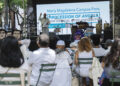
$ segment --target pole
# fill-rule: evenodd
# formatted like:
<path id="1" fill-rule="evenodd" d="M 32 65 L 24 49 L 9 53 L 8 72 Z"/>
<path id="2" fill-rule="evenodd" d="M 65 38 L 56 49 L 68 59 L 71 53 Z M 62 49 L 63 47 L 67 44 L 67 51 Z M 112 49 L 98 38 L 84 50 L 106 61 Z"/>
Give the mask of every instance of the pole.
<path id="1" fill-rule="evenodd" d="M 24 21 L 23 30 L 23 34 L 26 39 L 27 36 L 27 30 L 26 25 L 26 21 L 25 8 L 25 0 L 23 0 L 23 4 L 24 14 Z"/>
<path id="2" fill-rule="evenodd" d="M 112 3 L 113 7 L 113 39 L 115 39 L 115 0 L 112 1 L 113 5 Z"/>
<path id="3" fill-rule="evenodd" d="M 4 26 L 7 31 L 8 27 L 8 0 L 4 0 L 5 7 L 4 5 L 5 10 L 4 13 L 5 11 L 5 16 L 4 21 L 4 23 L 5 21 Z"/>
<path id="4" fill-rule="evenodd" d="M 9 17 L 8 21 L 9 19 L 8 24 L 8 30 L 10 30 L 11 23 L 10 22 L 10 17 L 11 17 L 10 13 L 11 15 L 10 10 L 10 1 L 8 0 L 8 4 L 9 12 Z"/>
<path id="5" fill-rule="evenodd" d="M 25 1 L 23 0 L 23 4 L 24 14 L 24 26 L 25 24 L 25 16 L 26 18 L 25 13 Z"/>

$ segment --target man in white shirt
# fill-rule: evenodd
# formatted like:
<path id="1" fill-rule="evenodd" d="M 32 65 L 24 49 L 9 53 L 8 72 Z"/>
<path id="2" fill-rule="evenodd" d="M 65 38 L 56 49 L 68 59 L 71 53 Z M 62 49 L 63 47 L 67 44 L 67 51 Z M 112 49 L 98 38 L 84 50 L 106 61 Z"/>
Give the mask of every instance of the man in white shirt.
<path id="1" fill-rule="evenodd" d="M 51 49 L 47 46 L 49 46 L 49 38 L 47 34 L 41 34 L 39 37 L 39 41 L 36 42 L 38 42 L 38 46 L 40 47 L 39 49 L 33 52 L 28 61 L 29 63 L 32 67 L 32 72 L 30 77 L 30 81 L 31 85 L 35 86 L 37 82 L 40 71 L 39 71 L 41 67 L 41 63 L 42 64 L 54 63 L 55 61 L 56 56 L 55 51 Z M 42 72 L 41 75 L 38 85 L 39 86 L 49 86 L 50 83 L 52 79 L 53 73 L 51 72 L 52 73 L 46 72 Z"/>
<path id="2" fill-rule="evenodd" d="M 46 13 L 45 12 L 42 19 L 41 17 L 42 13 L 40 13 L 40 15 L 39 19 L 41 23 L 42 31 L 42 32 L 47 34 L 48 36 L 49 34 L 49 28 L 48 27 L 50 23 L 49 19 L 46 17 Z"/>
<path id="3" fill-rule="evenodd" d="M 96 57 L 104 56 L 105 54 L 105 49 L 101 47 L 100 42 L 100 35 L 98 34 L 93 34 L 91 37 L 93 45 L 93 49 Z"/>

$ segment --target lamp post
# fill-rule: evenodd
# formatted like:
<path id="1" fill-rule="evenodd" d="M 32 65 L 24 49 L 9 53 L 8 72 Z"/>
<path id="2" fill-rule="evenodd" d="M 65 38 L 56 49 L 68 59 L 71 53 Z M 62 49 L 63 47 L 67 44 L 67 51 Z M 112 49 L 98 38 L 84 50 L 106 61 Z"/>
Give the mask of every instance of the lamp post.
<path id="1" fill-rule="evenodd" d="M 23 35 L 26 39 L 27 37 L 27 31 L 26 24 L 26 20 L 25 7 L 25 0 L 23 0 L 23 4 L 24 14 L 24 18 L 23 22 L 24 20 L 23 31 Z"/>
<path id="2" fill-rule="evenodd" d="M 24 26 L 25 24 L 25 1 L 23 0 L 23 4 L 24 14 Z"/>
<path id="3" fill-rule="evenodd" d="M 4 8 L 5 8 L 4 11 L 5 15 L 4 22 L 4 26 L 7 31 L 8 27 L 8 0 L 4 0 L 4 5 L 5 3 Z"/>
<path id="4" fill-rule="evenodd" d="M 115 37 L 115 0 L 112 0 L 112 4 L 113 12 L 113 40 Z"/>

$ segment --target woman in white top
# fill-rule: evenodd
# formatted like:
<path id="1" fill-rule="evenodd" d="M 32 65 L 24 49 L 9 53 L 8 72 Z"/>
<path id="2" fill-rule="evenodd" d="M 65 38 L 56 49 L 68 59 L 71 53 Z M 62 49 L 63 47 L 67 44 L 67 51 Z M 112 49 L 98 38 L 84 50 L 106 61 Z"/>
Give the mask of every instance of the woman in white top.
<path id="1" fill-rule="evenodd" d="M 77 66 L 78 64 L 78 58 L 91 58 L 95 55 L 94 54 L 91 43 L 90 42 L 89 38 L 85 37 L 84 37 L 79 41 L 78 46 L 78 51 L 76 52 L 75 59 L 76 57 L 75 62 Z M 91 66 L 91 64 L 80 64 L 79 67 L 80 67 L 79 72 L 80 76 L 84 77 L 82 79 L 83 83 L 83 86 L 86 86 L 86 78 L 85 77 L 89 77 L 89 69 Z"/>
<path id="2" fill-rule="evenodd" d="M 28 65 L 24 60 L 23 56 L 19 47 L 18 40 L 15 38 L 11 36 L 9 36 L 5 38 L 2 43 L 0 55 L 0 73 L 19 73 L 17 74 L 28 73 L 29 75 L 29 70 L 28 72 L 29 68 Z M 16 80 L 20 80 L 19 76 L 18 78 L 0 78 L 1 81 L 8 80 L 8 81 L 10 80 L 14 80 L 12 81 Z M 17 86 L 23 86 L 21 85 L 14 85 Z M 29 85 L 29 81 L 28 84 L 27 86 Z M 27 78 L 26 78 L 27 80 L 29 79 Z M 4 86 L 2 85 L 0 85 L 0 86 Z M 11 86 L 13 85 L 8 85 Z"/>

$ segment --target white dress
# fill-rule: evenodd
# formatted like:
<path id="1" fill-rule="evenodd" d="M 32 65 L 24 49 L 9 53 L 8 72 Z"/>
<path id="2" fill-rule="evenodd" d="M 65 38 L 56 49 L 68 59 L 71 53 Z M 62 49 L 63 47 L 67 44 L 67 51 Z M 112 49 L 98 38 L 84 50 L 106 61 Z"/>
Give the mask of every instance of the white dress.
<path id="1" fill-rule="evenodd" d="M 68 52 L 64 51 L 58 54 L 57 55 L 56 60 L 57 66 L 55 71 L 54 74 L 52 82 L 50 86 L 71 86 L 71 77 L 72 79 L 71 70 L 69 64 L 73 63 L 72 62 L 71 58 Z"/>
<path id="2" fill-rule="evenodd" d="M 84 77 L 88 77 L 89 75 L 89 68 L 93 65 L 89 64 L 80 64 L 79 67 L 79 72 L 80 76 Z M 79 57 L 77 58 L 92 58 L 92 51 L 88 52 L 84 51 L 85 52 L 79 52 Z"/>

